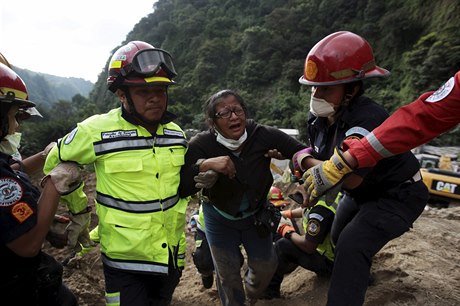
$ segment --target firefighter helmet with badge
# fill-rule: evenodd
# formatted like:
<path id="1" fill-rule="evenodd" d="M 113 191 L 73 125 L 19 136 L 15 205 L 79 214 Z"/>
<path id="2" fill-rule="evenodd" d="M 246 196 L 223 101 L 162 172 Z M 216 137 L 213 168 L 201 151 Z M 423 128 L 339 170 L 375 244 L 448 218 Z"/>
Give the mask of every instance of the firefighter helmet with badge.
<path id="1" fill-rule="evenodd" d="M 353 82 L 373 77 L 384 77 L 390 75 L 389 71 L 376 65 L 373 51 L 369 43 L 362 37 L 354 33 L 347 31 L 340 31 L 331 34 L 319 41 L 310 51 L 305 59 L 304 70 L 304 74 L 299 78 L 299 82 L 304 85 L 317 86 L 326 86 Z"/>

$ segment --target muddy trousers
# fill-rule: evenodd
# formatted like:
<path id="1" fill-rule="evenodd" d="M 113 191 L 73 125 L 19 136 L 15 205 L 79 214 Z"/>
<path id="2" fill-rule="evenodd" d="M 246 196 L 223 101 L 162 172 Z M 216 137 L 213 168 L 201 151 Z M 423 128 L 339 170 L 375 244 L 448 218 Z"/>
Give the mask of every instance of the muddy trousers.
<path id="1" fill-rule="evenodd" d="M 195 265 L 199 273 L 203 275 L 209 275 L 213 274 L 214 266 L 212 260 L 211 252 L 209 246 L 205 233 L 201 229 L 197 229 L 195 233 L 195 243 L 196 247 L 195 250 L 192 254 L 192 258 Z M 240 251 L 239 258 L 240 256 L 240 267 L 242 267 L 244 263 L 244 258 Z"/>
<path id="2" fill-rule="evenodd" d="M 112 268 L 104 264 L 104 273 L 106 285 L 106 305 L 137 306 L 165 306 L 170 305 L 174 291 L 179 282 L 181 275 L 181 270 L 177 268 L 169 267 L 168 275 L 144 274 L 120 270 Z"/>
<path id="3" fill-rule="evenodd" d="M 207 239 L 205 233 L 201 229 L 197 229 L 195 233 L 195 250 L 192 255 L 193 261 L 199 273 L 203 275 L 209 275 L 213 274 L 214 268 L 210 251 Z"/>
<path id="4" fill-rule="evenodd" d="M 216 271 L 217 287 L 221 303 L 226 306 L 245 305 L 245 289 L 246 295 L 249 299 L 255 299 L 261 295 L 267 286 L 275 271 L 277 266 L 277 257 L 274 250 L 271 235 L 264 238 L 259 237 L 255 228 L 253 215 L 249 217 L 239 220 L 229 220 L 218 213 L 210 203 L 204 203 L 203 209 L 206 233 Z M 244 277 L 244 288 L 241 273 L 241 255 L 240 245 L 242 245 L 247 255 L 247 262 L 248 268 L 245 272 Z"/>
<path id="5" fill-rule="evenodd" d="M 332 234 L 338 238 L 335 250 L 335 260 L 328 293 L 328 306 L 358 306 L 363 304 L 369 281 L 370 272 L 373 256 L 390 241 L 400 236 L 409 230 L 414 222 L 424 210 L 428 196 L 427 190 L 422 181 L 410 184 L 398 186 L 387 191 L 379 198 L 361 203 L 353 208 L 347 207 L 347 203 L 354 205 L 352 201 L 340 201 L 334 222 L 347 219 L 347 223 L 343 222 L 340 229 L 333 225 L 333 231 L 339 231 Z M 344 212 L 351 215 L 343 216 Z"/>
<path id="6" fill-rule="evenodd" d="M 326 257 L 316 252 L 309 254 L 304 252 L 296 246 L 289 240 L 285 238 L 280 238 L 275 244 L 275 249 L 278 256 L 278 267 L 267 289 L 268 292 L 279 293 L 280 286 L 285 275 L 290 273 L 300 266 L 308 270 L 316 273 L 318 277 L 329 277 L 332 272 L 333 262 Z"/>

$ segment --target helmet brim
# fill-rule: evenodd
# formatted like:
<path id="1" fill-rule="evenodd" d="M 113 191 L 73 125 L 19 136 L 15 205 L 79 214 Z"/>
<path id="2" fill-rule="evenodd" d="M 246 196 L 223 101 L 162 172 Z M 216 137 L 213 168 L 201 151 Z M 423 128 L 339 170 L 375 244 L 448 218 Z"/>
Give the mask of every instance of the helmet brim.
<path id="1" fill-rule="evenodd" d="M 386 77 L 390 75 L 390 72 L 387 70 L 378 66 L 375 66 L 374 68 L 366 72 L 362 78 L 348 78 L 334 81 L 326 82 L 317 82 L 306 80 L 303 74 L 299 79 L 299 83 L 303 85 L 312 86 L 329 86 L 348 83 L 354 82 L 370 78 L 381 77 Z"/>
<path id="2" fill-rule="evenodd" d="M 166 77 L 152 76 L 154 77 L 150 77 L 139 79 L 141 78 L 131 79 L 125 79 L 123 83 L 123 85 L 128 86 L 146 86 L 157 85 L 164 86 L 177 85 L 177 83 L 171 79 L 170 79 Z"/>
<path id="3" fill-rule="evenodd" d="M 35 107 L 36 105 L 35 103 L 28 100 L 20 99 L 18 98 L 10 99 L 5 96 L 0 96 L 0 102 L 3 103 L 10 103 L 13 105 L 19 105 L 19 108 L 28 108 Z"/>

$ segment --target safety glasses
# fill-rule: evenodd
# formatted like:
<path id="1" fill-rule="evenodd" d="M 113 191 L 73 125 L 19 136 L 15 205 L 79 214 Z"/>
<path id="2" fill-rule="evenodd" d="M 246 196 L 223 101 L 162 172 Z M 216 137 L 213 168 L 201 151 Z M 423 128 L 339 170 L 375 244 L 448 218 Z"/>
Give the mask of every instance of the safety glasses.
<path id="1" fill-rule="evenodd" d="M 149 77 L 153 76 L 162 68 L 170 78 L 177 76 L 177 73 L 174 67 L 171 55 L 167 52 L 161 49 L 144 49 L 135 54 L 133 58 L 132 63 L 124 66 L 121 70 L 122 76 L 126 77 L 132 74 L 133 72 L 146 77 Z"/>

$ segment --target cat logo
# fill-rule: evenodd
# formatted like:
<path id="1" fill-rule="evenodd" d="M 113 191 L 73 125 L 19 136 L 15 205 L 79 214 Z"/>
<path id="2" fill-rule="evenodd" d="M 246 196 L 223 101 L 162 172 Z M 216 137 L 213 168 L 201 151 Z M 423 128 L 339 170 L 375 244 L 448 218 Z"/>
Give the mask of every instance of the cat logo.
<path id="1" fill-rule="evenodd" d="M 458 185 L 457 184 L 442 182 L 443 181 L 438 181 L 436 184 L 436 190 L 438 191 L 450 193 L 456 193 L 456 189 Z"/>

